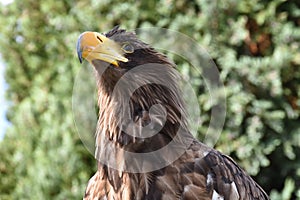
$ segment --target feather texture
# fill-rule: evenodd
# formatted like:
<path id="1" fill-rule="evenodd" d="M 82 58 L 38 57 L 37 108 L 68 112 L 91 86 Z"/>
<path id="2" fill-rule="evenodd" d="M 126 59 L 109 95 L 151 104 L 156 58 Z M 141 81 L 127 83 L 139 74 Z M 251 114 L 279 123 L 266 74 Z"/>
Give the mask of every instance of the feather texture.
<path id="1" fill-rule="evenodd" d="M 173 73 L 174 65 L 167 58 L 136 38 L 135 34 L 127 32 L 116 27 L 105 35 L 119 43 L 130 41 L 138 50 L 129 56 L 129 63 L 120 63 L 120 67 L 109 66 L 105 71 L 103 66 L 108 64 L 98 60 L 93 61 L 98 81 L 98 94 L 99 116 L 96 135 L 96 158 L 107 161 L 111 164 L 98 162 L 98 171 L 90 180 L 86 189 L 84 199 L 89 200 L 95 199 L 104 200 L 134 200 L 172 200 L 176 199 L 193 200 L 215 200 L 219 199 L 232 200 L 246 200 L 253 199 L 265 200 L 270 199 L 260 186 L 249 176 L 229 157 L 215 150 L 210 148 L 194 139 L 187 127 L 187 118 L 180 90 L 177 85 L 177 74 Z M 150 172 L 138 173 L 126 172 L 125 168 L 130 166 L 141 170 L 150 166 L 154 166 L 163 159 L 167 159 L 182 147 L 175 148 L 171 151 L 166 151 L 166 155 L 158 155 L 154 158 L 140 162 L 133 157 L 126 156 L 125 152 L 144 153 L 156 151 L 169 144 L 172 140 L 176 140 L 176 144 L 180 144 L 184 141 L 190 141 L 190 145 L 186 148 L 178 159 L 164 167 Z M 143 73 L 135 73 L 127 75 L 128 70 L 147 63 L 155 63 L 160 65 L 151 65 L 151 67 L 145 67 Z M 149 83 L 168 82 L 168 88 L 160 84 L 149 84 Z M 183 134 L 177 137 L 177 132 L 181 126 Z M 122 88 L 118 90 L 118 82 L 122 78 Z M 144 127 L 148 127 L 147 132 L 142 131 Z M 146 134 L 152 137 L 140 137 Z M 163 107 L 155 107 L 158 103 Z M 112 163 L 117 169 L 111 168 Z M 129 100 L 125 98 L 130 94 Z M 156 135 L 151 135 L 153 130 Z M 133 123 L 127 119 L 133 119 Z"/>

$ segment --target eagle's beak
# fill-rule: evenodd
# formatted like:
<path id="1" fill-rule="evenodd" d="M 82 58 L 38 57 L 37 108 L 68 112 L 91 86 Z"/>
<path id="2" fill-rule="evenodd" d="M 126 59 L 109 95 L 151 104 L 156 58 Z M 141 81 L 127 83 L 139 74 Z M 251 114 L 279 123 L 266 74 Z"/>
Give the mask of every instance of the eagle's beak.
<path id="1" fill-rule="evenodd" d="M 118 64 L 119 61 L 124 62 L 128 62 L 128 58 L 124 57 L 124 53 L 122 49 L 118 43 L 97 32 L 85 32 L 80 35 L 78 40 L 77 43 L 77 52 L 80 63 L 84 59 L 85 59 L 90 62 L 91 62 L 96 59 L 98 59 L 112 64 L 116 66 L 120 66 Z"/>

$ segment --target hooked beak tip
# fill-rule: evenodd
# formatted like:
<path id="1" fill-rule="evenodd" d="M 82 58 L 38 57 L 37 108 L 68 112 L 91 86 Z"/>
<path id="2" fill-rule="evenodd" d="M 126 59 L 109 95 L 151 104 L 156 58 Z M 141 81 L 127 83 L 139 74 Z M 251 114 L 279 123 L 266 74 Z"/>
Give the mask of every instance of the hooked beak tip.
<path id="1" fill-rule="evenodd" d="M 82 53 L 80 52 L 78 52 L 78 58 L 80 63 L 82 63 Z"/>
<path id="2" fill-rule="evenodd" d="M 82 63 L 82 59 L 83 61 L 82 57 L 81 42 L 82 35 L 80 35 L 77 42 L 77 46 L 76 46 L 78 58 L 80 63 Z"/>

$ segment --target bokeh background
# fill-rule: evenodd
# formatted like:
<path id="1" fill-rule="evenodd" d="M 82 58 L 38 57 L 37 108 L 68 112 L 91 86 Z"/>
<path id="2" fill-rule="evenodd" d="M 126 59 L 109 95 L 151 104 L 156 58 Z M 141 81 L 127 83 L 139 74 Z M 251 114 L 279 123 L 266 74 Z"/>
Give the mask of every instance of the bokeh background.
<path id="1" fill-rule="evenodd" d="M 58 1 L 46 0 L 15 0 L 7 4 L 0 4 L 0 51 L 5 67 L 1 66 L 1 71 L 5 71 L 5 83 L 1 82 L 1 96 L 5 87 L 5 101 L 1 101 L 1 110 L 5 109 L 5 119 L 1 119 L 1 131 L 5 133 L 0 142 L 0 199 L 81 199 L 88 180 L 96 170 L 96 162 L 93 157 L 85 148 L 77 134 L 72 114 L 72 94 L 74 79 L 81 66 L 77 59 L 75 45 L 80 33 L 87 30 L 104 32 L 119 24 L 124 28 L 132 30 L 139 27 L 161 27 L 179 31 L 197 40 L 212 56 L 220 71 L 227 95 L 227 114 L 224 128 L 215 148 L 231 156 L 262 185 L 270 195 L 272 200 L 300 199 L 300 35 L 300 0 L 294 0 L 202 0 L 123 1 L 119 0 L 62 0 Z M 185 62 L 176 61 L 181 72 L 189 75 L 198 94 L 203 124 L 199 130 L 199 139 L 203 138 L 209 124 L 211 105 L 201 77 L 194 74 Z"/>

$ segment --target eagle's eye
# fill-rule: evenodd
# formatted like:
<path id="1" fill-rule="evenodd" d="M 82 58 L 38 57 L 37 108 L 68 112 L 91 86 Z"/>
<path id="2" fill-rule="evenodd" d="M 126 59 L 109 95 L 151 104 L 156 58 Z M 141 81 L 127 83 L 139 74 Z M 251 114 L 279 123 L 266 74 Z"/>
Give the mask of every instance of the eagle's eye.
<path id="1" fill-rule="evenodd" d="M 134 48 L 131 44 L 127 43 L 124 43 L 122 47 L 122 50 L 126 53 L 133 53 L 134 52 Z"/>

